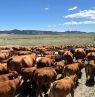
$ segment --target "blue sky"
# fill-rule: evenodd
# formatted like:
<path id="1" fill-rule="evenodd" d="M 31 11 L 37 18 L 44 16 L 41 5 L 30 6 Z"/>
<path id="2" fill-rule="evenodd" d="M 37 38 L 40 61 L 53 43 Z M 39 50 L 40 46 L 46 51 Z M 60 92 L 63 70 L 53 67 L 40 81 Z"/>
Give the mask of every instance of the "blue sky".
<path id="1" fill-rule="evenodd" d="M 44 30 L 61 31 L 74 30 L 90 32 L 95 32 L 95 0 L 0 0 L 0 30 L 6 30 L 19 29 L 40 30 Z"/>

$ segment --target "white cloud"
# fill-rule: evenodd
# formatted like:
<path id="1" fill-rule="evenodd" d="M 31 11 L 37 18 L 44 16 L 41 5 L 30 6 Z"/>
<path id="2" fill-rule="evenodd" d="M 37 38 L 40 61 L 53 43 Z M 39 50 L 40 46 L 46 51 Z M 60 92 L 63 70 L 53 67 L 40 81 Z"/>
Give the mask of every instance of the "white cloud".
<path id="1" fill-rule="evenodd" d="M 46 9 L 46 11 L 50 9 L 48 8 L 44 8 L 45 11 Z"/>
<path id="2" fill-rule="evenodd" d="M 46 26 L 49 28 L 54 28 L 66 25 L 87 25 L 91 24 L 95 25 L 95 21 L 78 21 L 80 22 L 75 21 L 71 21 L 69 22 L 65 22 L 62 24 L 63 23 L 58 24 L 54 24 Z"/>
<path id="3" fill-rule="evenodd" d="M 72 22 L 66 22 L 62 25 L 75 25 L 88 24 L 95 24 L 95 21 L 84 21 L 80 22 L 74 21 L 70 21 Z"/>
<path id="4" fill-rule="evenodd" d="M 95 10 L 82 10 L 84 11 L 80 11 L 79 13 L 71 14 L 64 17 L 66 18 L 84 18 L 95 19 Z"/>
<path id="5" fill-rule="evenodd" d="M 68 9 L 70 11 L 78 9 L 78 7 L 76 6 L 73 7 Z"/>

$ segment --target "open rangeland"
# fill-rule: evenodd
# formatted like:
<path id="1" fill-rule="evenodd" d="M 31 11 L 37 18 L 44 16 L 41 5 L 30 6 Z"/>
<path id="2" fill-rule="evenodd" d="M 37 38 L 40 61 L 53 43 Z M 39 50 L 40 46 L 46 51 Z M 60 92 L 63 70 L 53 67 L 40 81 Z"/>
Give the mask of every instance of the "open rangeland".
<path id="1" fill-rule="evenodd" d="M 13 35 L 7 34 L 1 34 L 0 37 L 0 46 L 9 46 L 14 45 L 15 47 L 15 45 L 30 46 L 35 46 L 50 45 L 56 46 L 65 45 L 95 45 L 95 34 L 70 34 L 54 35 L 22 35 L 24 34 L 17 35 L 11 34 Z"/>
<path id="2" fill-rule="evenodd" d="M 95 97 L 95 78 L 94 80 L 95 74 L 95 35 L 93 34 L 72 34 L 52 35 L 17 35 L 1 34 L 0 37 L 0 89 L 0 97 L 52 97 L 61 97 L 58 95 L 62 95 L 62 97 L 71 97 L 71 93 L 73 97 Z M 81 77 L 79 76 L 82 75 Z"/>

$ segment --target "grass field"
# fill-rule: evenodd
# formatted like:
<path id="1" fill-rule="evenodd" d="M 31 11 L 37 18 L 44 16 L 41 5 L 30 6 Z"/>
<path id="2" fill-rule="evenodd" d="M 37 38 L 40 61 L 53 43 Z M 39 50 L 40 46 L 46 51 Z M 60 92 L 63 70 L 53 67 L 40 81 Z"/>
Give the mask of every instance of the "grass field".
<path id="1" fill-rule="evenodd" d="M 65 45 L 95 45 L 95 35 L 93 34 L 71 34 L 55 35 L 16 35 L 12 34 L 14 35 L 6 34 L 1 34 L 0 37 L 0 46 L 13 46 L 17 45 L 26 46 L 35 46 L 50 45 L 56 46 Z"/>
<path id="2" fill-rule="evenodd" d="M 0 37 L 0 46 L 14 46 L 18 45 L 25 46 L 35 46 L 50 45 L 58 46 L 63 45 L 95 45 L 95 35 L 93 34 L 71 34 L 55 35 L 15 35 L 5 34 L 1 34 Z M 76 89 L 75 90 L 75 94 L 74 94 L 75 96 L 73 97 L 95 97 L 95 85 L 91 86 L 86 85 L 86 80 L 85 69 L 83 69 L 82 72 L 82 78 L 78 80 L 78 85 Z M 32 89 L 29 88 L 29 90 L 26 90 L 28 89 L 23 87 L 19 89 L 18 90 L 15 95 L 15 97 L 35 97 L 33 92 Z M 67 95 L 69 96 L 65 96 L 67 97 L 71 97 L 71 95 Z M 44 96 L 42 97 L 46 97 L 48 96 Z M 44 95 L 43 92 L 42 94 Z"/>

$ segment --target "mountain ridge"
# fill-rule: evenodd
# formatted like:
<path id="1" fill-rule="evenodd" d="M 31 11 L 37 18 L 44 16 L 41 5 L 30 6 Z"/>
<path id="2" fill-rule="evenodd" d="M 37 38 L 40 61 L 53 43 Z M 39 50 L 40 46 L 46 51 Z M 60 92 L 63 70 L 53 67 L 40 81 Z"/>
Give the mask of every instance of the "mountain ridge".
<path id="1" fill-rule="evenodd" d="M 95 32 L 90 32 L 86 33 L 88 32 L 76 31 L 67 31 L 63 32 L 55 31 L 48 31 L 34 30 L 21 30 L 16 29 L 12 30 L 6 30 L 0 31 L 0 34 L 31 34 L 35 35 L 39 34 L 37 35 L 41 34 L 39 35 L 44 34 L 87 34 L 92 33 L 90 34 L 95 34 Z"/>

